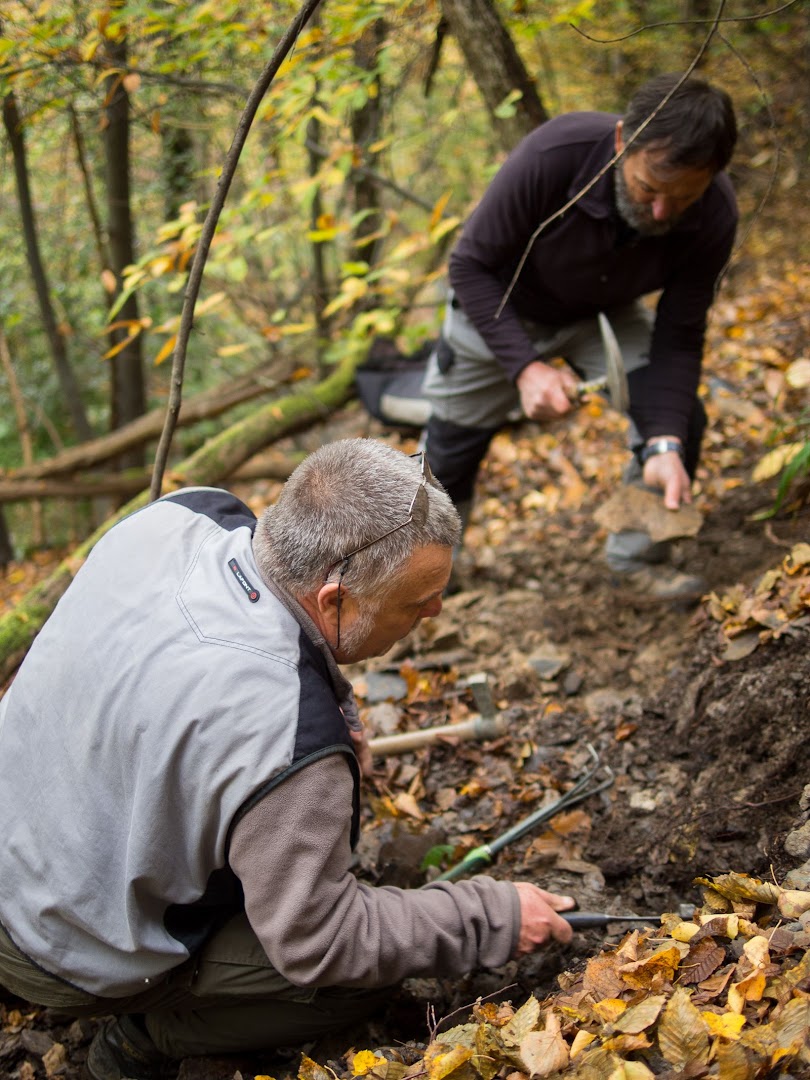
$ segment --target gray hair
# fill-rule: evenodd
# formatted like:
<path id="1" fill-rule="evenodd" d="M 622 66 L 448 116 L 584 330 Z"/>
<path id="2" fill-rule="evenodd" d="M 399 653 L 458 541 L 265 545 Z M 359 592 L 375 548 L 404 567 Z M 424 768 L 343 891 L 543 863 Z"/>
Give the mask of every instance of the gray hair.
<path id="1" fill-rule="evenodd" d="M 406 520 L 422 479 L 419 456 L 410 457 L 384 443 L 369 439 L 345 439 L 321 447 L 296 468 L 283 488 L 276 503 L 266 509 L 256 527 L 252 548 L 261 574 L 296 596 L 304 595 L 327 580 L 350 553 L 366 544 L 371 545 L 351 557 L 343 578 L 358 598 L 382 600 L 394 584 L 401 568 L 417 548 L 432 544 L 452 547 L 460 541 L 461 521 L 450 499 L 437 480 L 425 484 L 427 514 L 423 522 L 419 514 L 405 527 L 395 528 Z"/>

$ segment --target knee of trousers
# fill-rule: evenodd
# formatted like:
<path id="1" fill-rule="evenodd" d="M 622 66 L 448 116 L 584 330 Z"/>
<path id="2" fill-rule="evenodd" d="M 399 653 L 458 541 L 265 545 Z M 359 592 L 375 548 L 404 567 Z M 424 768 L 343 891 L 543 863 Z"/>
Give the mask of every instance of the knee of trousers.
<path id="1" fill-rule="evenodd" d="M 472 500 L 477 471 L 492 439 L 500 428 L 469 428 L 431 415 L 425 430 L 425 449 L 432 472 L 442 484 L 455 505 Z"/>

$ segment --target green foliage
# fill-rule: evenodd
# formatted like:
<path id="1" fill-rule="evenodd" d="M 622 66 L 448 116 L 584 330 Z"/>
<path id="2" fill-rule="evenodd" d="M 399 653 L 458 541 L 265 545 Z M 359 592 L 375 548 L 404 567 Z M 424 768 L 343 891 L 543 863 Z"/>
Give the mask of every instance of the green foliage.
<path id="1" fill-rule="evenodd" d="M 454 846 L 450 844 L 440 844 L 430 848 L 424 856 L 420 865 L 420 869 L 424 871 L 431 867 L 444 868 L 452 857 L 455 850 Z"/>
<path id="2" fill-rule="evenodd" d="M 398 333 L 409 351 L 437 330 L 443 293 L 444 259 L 465 216 L 503 160 L 487 111 L 455 41 L 446 38 L 429 97 L 422 90 L 426 64 L 434 44 L 438 13 L 436 0 L 329 0 L 304 30 L 258 111 L 208 257 L 187 363 L 187 387 L 197 389 L 272 356 L 285 355 L 293 367 L 337 364 L 374 333 Z M 143 339 L 153 403 L 165 401 L 170 358 L 189 270 L 202 224 L 247 94 L 299 7 L 298 0 L 248 7 L 236 0 L 122 0 L 115 4 L 42 0 L 35 6 L 7 0 L 0 29 L 0 93 L 14 92 L 22 113 L 42 250 L 59 316 L 96 430 L 106 429 L 110 344 L 105 329 L 121 316 L 122 297 L 111 304 L 66 110 L 68 103 L 78 114 L 92 187 L 104 215 L 103 109 L 110 75 L 124 81 L 132 107 L 132 207 L 138 243 L 136 260 L 125 276 L 123 296 L 137 294 L 140 316 L 122 329 Z M 584 108 L 621 109 L 629 89 L 654 71 L 686 66 L 707 31 L 706 25 L 669 25 L 634 33 L 645 24 L 683 23 L 683 5 L 671 0 L 638 5 L 627 0 L 551 0 L 543 5 L 501 0 L 499 11 L 551 111 Z M 12 169 L 0 170 L 0 273 L 5 284 L 0 310 L 35 433 L 37 454 L 53 453 L 53 433 L 64 438 L 70 429 L 45 339 L 22 245 Z M 735 82 L 741 112 L 762 98 L 732 53 L 712 46 L 706 74 Z M 369 147 L 357 147 L 352 126 L 357 110 L 379 103 L 383 120 Z M 757 29 L 727 24 L 725 31 L 754 67 L 759 66 Z M 769 46 L 787 48 L 794 25 L 788 12 L 768 22 Z M 355 198 L 360 169 L 376 176 L 379 205 L 371 208 Z M 18 463 L 16 435 L 6 416 L 0 431 L 0 464 Z M 110 48 L 126 36 L 129 59 L 126 72 L 115 68 Z M 188 135 L 184 150 L 173 150 L 170 134 Z M 516 104 L 509 95 L 500 106 L 505 117 Z M 316 253 L 321 258 L 323 281 L 316 279 Z M 373 59 L 360 60 L 373 38 Z M 318 307 L 315 286 L 325 289 Z"/>

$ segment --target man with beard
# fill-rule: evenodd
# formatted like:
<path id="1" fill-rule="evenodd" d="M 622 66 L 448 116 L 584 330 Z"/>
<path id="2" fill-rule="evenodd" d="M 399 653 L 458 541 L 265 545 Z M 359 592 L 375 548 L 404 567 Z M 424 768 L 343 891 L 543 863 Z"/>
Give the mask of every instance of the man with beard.
<path id="1" fill-rule="evenodd" d="M 505 162 L 467 223 L 449 262 L 450 291 L 442 334 L 429 362 L 424 389 L 433 410 L 426 431 L 426 445 L 433 469 L 466 521 L 469 514 L 477 470 L 495 433 L 515 410 L 539 422 L 564 416 L 577 400 L 577 381 L 605 374 L 598 313 L 606 314 L 621 347 L 630 390 L 630 444 L 633 454 L 624 480 L 661 490 L 667 509 L 689 502 L 706 418 L 698 393 L 707 312 L 732 249 L 738 215 L 732 186 L 724 172 L 736 142 L 736 123 L 730 96 L 702 80 L 670 74 L 651 79 L 632 97 L 624 117 L 596 112 L 571 113 L 552 119 L 525 138 Z M 670 565 L 668 545 L 655 544 L 646 533 L 629 530 L 609 536 L 605 556 L 616 581 L 649 600 L 688 602 L 703 594 L 707 583 Z M 654 314 L 640 299 L 660 291 Z M 569 367 L 550 366 L 553 358 L 563 358 Z"/>

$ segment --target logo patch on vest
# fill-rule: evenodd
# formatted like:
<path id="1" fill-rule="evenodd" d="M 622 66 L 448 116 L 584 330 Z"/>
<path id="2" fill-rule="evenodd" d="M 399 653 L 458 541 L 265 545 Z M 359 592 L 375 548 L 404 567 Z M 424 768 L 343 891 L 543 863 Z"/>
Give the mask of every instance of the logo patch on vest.
<path id="1" fill-rule="evenodd" d="M 229 567 L 233 573 L 235 578 L 247 595 L 250 601 L 254 603 L 258 601 L 260 597 L 259 591 L 254 588 L 244 575 L 236 559 L 232 557 L 228 562 Z"/>

